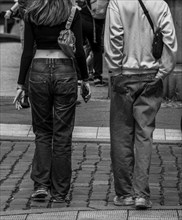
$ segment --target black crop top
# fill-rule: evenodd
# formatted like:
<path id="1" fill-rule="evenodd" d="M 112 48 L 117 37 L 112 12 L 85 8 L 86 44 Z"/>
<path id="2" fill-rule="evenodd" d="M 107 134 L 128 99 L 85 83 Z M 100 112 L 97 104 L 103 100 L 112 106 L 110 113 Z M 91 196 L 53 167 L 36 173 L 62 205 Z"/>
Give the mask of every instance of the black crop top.
<path id="1" fill-rule="evenodd" d="M 36 42 L 36 48 L 39 49 L 60 49 L 59 44 L 58 46 L 57 40 L 60 31 L 65 29 L 65 26 L 66 22 L 63 22 L 62 24 L 50 27 L 41 25 L 42 26 L 38 26 L 28 21 L 25 21 L 24 42 L 24 47 L 23 52 L 21 57 L 20 68 L 18 83 L 19 84 L 23 85 L 25 82 L 25 80 L 27 73 L 32 61 L 34 53 L 34 46 Z M 87 69 L 85 53 L 83 47 L 82 32 L 82 28 L 81 17 L 79 12 L 77 8 L 71 27 L 71 31 L 72 30 L 76 38 L 76 51 L 75 56 L 81 77 L 83 80 L 88 78 L 88 73 Z"/>

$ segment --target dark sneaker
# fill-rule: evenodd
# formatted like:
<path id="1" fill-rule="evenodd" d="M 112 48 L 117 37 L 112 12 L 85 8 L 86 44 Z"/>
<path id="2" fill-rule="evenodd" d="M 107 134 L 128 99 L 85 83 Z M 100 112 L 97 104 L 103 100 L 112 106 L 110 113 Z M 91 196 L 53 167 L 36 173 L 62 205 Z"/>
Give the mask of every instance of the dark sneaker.
<path id="1" fill-rule="evenodd" d="M 28 96 L 24 96 L 22 100 L 21 99 L 21 104 L 22 108 L 29 108 L 30 106 L 28 98 Z"/>
<path id="2" fill-rule="evenodd" d="M 95 77 L 94 82 L 95 86 L 97 87 L 101 87 L 106 86 L 106 84 L 102 79 L 96 78 Z"/>
<path id="3" fill-rule="evenodd" d="M 43 199 L 48 196 L 48 190 L 47 189 L 43 187 L 40 187 L 36 189 L 31 196 L 33 199 Z"/>
<path id="4" fill-rule="evenodd" d="M 66 202 L 65 197 L 57 196 L 59 197 L 53 197 L 51 198 L 51 202 L 56 203 L 65 203 Z"/>
<path id="5" fill-rule="evenodd" d="M 135 205 L 136 209 L 145 209 L 153 207 L 152 206 L 152 202 L 148 199 L 141 197 L 137 197 L 135 200 Z"/>
<path id="6" fill-rule="evenodd" d="M 94 81 L 94 79 L 93 72 L 89 72 L 89 76 L 88 80 L 90 81 Z"/>
<path id="7" fill-rule="evenodd" d="M 134 200 L 132 196 L 127 197 L 123 197 L 115 196 L 113 200 L 114 201 L 114 205 L 119 206 L 127 206 L 134 205 Z"/>
<path id="8" fill-rule="evenodd" d="M 80 80 L 78 80 L 78 86 L 81 86 L 82 81 Z"/>
<path id="9" fill-rule="evenodd" d="M 81 104 L 81 101 L 77 100 L 76 103 L 77 106 Z"/>

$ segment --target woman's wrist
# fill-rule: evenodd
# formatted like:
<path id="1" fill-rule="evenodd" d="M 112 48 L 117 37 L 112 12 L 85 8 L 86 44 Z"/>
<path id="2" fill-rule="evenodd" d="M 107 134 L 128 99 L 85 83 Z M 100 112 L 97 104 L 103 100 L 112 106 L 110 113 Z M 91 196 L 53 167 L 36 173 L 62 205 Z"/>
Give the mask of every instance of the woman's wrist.
<path id="1" fill-rule="evenodd" d="M 19 84 L 17 84 L 17 90 L 21 89 L 22 91 L 23 89 L 23 85 Z"/>

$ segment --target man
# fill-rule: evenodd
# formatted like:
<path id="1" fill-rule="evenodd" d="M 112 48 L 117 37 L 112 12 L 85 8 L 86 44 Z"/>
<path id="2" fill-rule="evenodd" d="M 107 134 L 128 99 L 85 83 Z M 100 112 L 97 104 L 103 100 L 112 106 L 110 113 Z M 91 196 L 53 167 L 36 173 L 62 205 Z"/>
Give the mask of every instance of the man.
<path id="1" fill-rule="evenodd" d="M 160 107 L 163 91 L 163 81 L 166 76 L 171 73 L 175 65 L 177 47 L 177 43 L 173 21 L 168 5 L 162 0 L 142 0 L 148 11 L 156 29 L 156 26 L 160 27 L 163 37 L 164 42 L 162 56 L 158 61 L 152 56 L 152 44 L 154 35 L 148 20 L 138 0 L 111 0 L 107 10 L 104 40 L 105 54 L 105 58 L 111 73 L 111 96 L 110 119 L 111 149 L 111 157 L 113 169 L 115 191 L 116 195 L 114 201 L 114 205 L 134 205 L 138 208 L 148 208 L 152 206 L 150 199 L 149 178 L 149 173 L 152 149 L 152 135 L 155 128 L 155 117 Z"/>

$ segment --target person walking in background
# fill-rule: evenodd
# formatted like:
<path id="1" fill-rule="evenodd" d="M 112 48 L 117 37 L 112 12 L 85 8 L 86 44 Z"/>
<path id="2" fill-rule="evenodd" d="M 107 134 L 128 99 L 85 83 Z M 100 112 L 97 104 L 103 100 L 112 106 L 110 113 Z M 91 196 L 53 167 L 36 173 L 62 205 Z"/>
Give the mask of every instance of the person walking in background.
<path id="1" fill-rule="evenodd" d="M 27 1 L 28 0 L 15 0 L 15 4 L 9 9 L 11 10 L 7 10 L 4 17 L 7 19 L 9 19 L 13 16 L 17 16 L 19 20 L 20 36 L 20 37 L 22 48 L 23 50 L 24 44 L 24 15 L 26 7 Z M 22 97 L 21 104 L 22 108 L 29 108 L 30 106 L 28 96 L 28 76 L 27 74 L 27 79 L 25 84 L 24 87 L 24 94 L 23 92 Z"/>
<path id="2" fill-rule="evenodd" d="M 94 70 L 93 77 L 94 83 L 96 86 L 100 86 L 105 85 L 103 81 L 102 72 L 103 74 L 103 47 L 102 40 L 103 28 L 105 20 L 106 19 L 95 19 L 91 14 L 91 9 L 90 0 L 78 0 L 76 1 L 80 9 L 82 20 L 83 38 L 87 40 L 88 40 L 91 49 L 93 53 L 93 66 Z"/>
<path id="3" fill-rule="evenodd" d="M 16 13 L 19 8 L 18 0 L 14 0 L 15 3 L 13 5 L 9 10 L 7 10 L 4 16 L 6 19 L 10 19 L 13 14 Z"/>
<path id="4" fill-rule="evenodd" d="M 7 33 L 10 33 L 12 29 L 14 24 L 15 24 L 15 19 L 12 19 L 12 17 L 16 17 L 15 15 L 19 14 L 17 13 L 19 8 L 18 1 L 16 0 L 14 0 L 15 3 L 13 4 L 11 8 L 6 11 L 4 15 L 4 18 L 7 19 Z M 9 22 L 12 20 L 14 20 L 13 22 Z"/>
<path id="5" fill-rule="evenodd" d="M 115 191 L 114 205 L 135 205 L 136 208 L 148 208 L 152 206 L 150 199 L 149 178 L 149 174 L 152 149 L 152 135 L 155 128 L 155 117 L 160 107 L 163 93 L 163 81 L 165 77 L 171 73 L 175 65 L 177 48 L 177 41 L 173 21 L 170 10 L 166 2 L 162 0 L 142 0 L 154 24 L 154 28 L 160 27 L 163 38 L 163 49 L 161 58 L 156 60 L 151 52 L 154 35 L 148 20 L 138 0 L 128 1 L 130 0 L 111 0 L 107 10 L 104 39 L 105 57 L 111 76 L 111 86 L 110 126 L 111 144 L 111 158 L 113 170 Z"/>
<path id="6" fill-rule="evenodd" d="M 35 142 L 36 146 L 32 166 L 31 177 L 34 182 L 34 191 L 32 195 L 32 199 L 45 198 L 48 194 L 49 189 L 53 202 L 65 202 L 66 197 L 70 187 L 71 175 L 72 171 L 71 164 L 71 156 L 72 134 L 74 126 L 75 111 L 77 96 L 77 76 L 74 59 L 68 58 L 60 48 L 57 41 L 60 31 L 65 29 L 65 26 L 72 9 L 72 0 L 37 0 L 29 2 L 25 14 L 25 23 L 24 46 L 21 59 L 20 70 L 18 79 L 17 92 L 15 96 L 14 102 L 17 109 L 21 109 L 20 101 L 22 90 L 28 70 L 30 67 L 29 80 L 29 96 L 31 104 L 33 131 L 35 134 Z M 88 81 L 88 76 L 85 53 L 83 49 L 81 17 L 77 8 L 75 14 L 71 27 L 76 39 L 76 47 L 75 58 L 81 73 L 82 83 L 88 90 L 87 101 L 90 99 L 91 95 L 90 87 Z M 36 51 L 34 55 L 34 43 L 36 43 Z"/>

